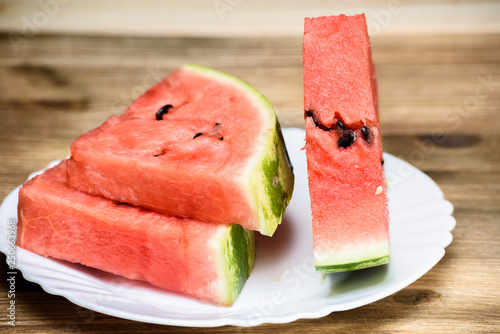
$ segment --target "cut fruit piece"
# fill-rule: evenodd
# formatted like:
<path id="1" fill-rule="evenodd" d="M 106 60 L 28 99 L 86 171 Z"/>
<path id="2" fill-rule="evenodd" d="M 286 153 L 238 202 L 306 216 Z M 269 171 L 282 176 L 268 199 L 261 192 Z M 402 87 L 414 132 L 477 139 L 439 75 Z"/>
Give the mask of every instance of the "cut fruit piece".
<path id="1" fill-rule="evenodd" d="M 226 74 L 204 67 L 189 65 L 175 71 L 138 98 L 121 117 L 112 116 L 100 127 L 83 135 L 71 145 L 72 157 L 68 165 L 70 185 L 85 192 L 136 205 L 177 216 L 188 216 L 198 220 L 214 223 L 235 223 L 271 236 L 282 219 L 283 213 L 291 198 L 294 179 L 277 118 L 269 101 L 254 88 L 242 81 Z"/>
<path id="2" fill-rule="evenodd" d="M 324 273 L 360 269 L 390 263 L 388 213 L 378 109 L 377 87 L 368 34 L 364 15 L 349 16 L 341 15 L 328 17 L 306 18 L 303 42 L 304 100 L 308 178 L 313 222 L 314 254 L 316 270 Z"/>
<path id="3" fill-rule="evenodd" d="M 253 267 L 255 253 L 254 234 L 238 225 L 224 224 L 208 224 L 186 218 L 173 217 L 81 192 L 69 187 L 66 182 L 66 160 L 25 183 L 19 193 L 17 245 L 37 254 L 78 263 L 132 279 L 143 280 L 159 287 L 187 294 L 222 305 L 231 305 L 237 298 Z"/>

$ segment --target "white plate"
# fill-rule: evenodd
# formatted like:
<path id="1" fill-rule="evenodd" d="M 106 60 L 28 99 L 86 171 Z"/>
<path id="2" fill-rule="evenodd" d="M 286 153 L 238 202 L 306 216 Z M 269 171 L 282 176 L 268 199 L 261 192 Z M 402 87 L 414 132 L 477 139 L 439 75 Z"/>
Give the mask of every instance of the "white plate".
<path id="1" fill-rule="evenodd" d="M 429 177 L 405 162 L 389 154 L 384 154 L 386 174 L 390 181 L 388 190 L 390 217 L 391 247 L 392 264 L 353 272 L 329 274 L 322 281 L 322 276 L 314 271 L 312 252 L 312 237 L 310 203 L 307 183 L 306 162 L 303 146 L 304 130 L 289 128 L 283 131 L 296 178 L 293 198 L 285 214 L 283 223 L 272 238 L 257 236 L 257 260 L 252 273 L 236 303 L 230 307 L 219 307 L 177 294 L 155 288 L 146 283 L 130 280 L 79 265 L 42 257 L 23 249 L 17 248 L 17 266 L 28 280 L 38 283 L 49 293 L 63 296 L 76 304 L 105 314 L 144 322 L 183 326 L 218 326 L 227 325 L 252 326 L 264 323 L 286 323 L 301 318 L 316 318 L 325 316 L 332 312 L 351 309 L 377 301 L 398 291 L 415 281 L 433 267 L 444 256 L 444 249 L 452 240 L 451 230 L 455 227 L 452 205 L 444 199 L 441 190 Z M 17 217 L 17 188 L 5 200 L 0 209 L 0 250 L 6 254 L 8 221 Z"/>

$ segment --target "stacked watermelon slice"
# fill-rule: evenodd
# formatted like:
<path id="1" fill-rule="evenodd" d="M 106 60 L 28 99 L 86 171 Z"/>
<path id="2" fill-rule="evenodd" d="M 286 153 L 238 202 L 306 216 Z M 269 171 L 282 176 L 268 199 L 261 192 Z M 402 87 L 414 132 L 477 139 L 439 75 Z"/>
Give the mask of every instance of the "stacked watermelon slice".
<path id="1" fill-rule="evenodd" d="M 138 98 L 121 116 L 111 116 L 104 124 L 80 137 L 71 146 L 72 157 L 24 184 L 19 193 L 18 222 L 18 246 L 39 254 L 79 263 L 134 279 L 145 280 L 156 286 L 186 294 L 221 305 L 231 305 L 240 293 L 252 269 L 255 254 L 253 230 L 271 236 L 282 219 L 283 213 L 291 198 L 293 187 L 293 176 L 277 118 L 269 101 L 254 88 L 239 79 L 205 67 L 187 65 L 175 71 Z"/>

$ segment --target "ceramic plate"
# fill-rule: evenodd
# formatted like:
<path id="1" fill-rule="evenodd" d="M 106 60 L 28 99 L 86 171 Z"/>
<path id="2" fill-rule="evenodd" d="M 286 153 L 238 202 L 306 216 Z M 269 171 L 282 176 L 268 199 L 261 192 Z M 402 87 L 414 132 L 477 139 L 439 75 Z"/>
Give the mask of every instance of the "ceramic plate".
<path id="1" fill-rule="evenodd" d="M 316 318 L 325 316 L 332 312 L 356 308 L 384 298 L 406 287 L 430 270 L 444 255 L 446 246 L 453 240 L 450 232 L 455 226 L 452 205 L 444 199 L 441 190 L 429 177 L 407 163 L 389 154 L 384 154 L 386 175 L 389 179 L 388 195 L 389 199 L 392 262 L 388 265 L 351 272 L 322 275 L 315 272 L 313 267 L 310 201 L 308 191 L 305 154 L 302 150 L 305 132 L 300 129 L 288 128 L 283 131 L 288 150 L 294 169 L 296 181 L 292 200 L 285 214 L 283 222 L 272 238 L 258 235 L 256 262 L 252 273 L 236 303 L 230 307 L 219 307 L 174 293 L 156 288 L 146 283 L 130 280 L 79 265 L 42 257 L 19 248 L 16 251 L 16 265 L 22 272 L 25 278 L 39 284 L 49 293 L 63 296 L 76 304 L 95 311 L 118 317 L 151 323 L 184 326 L 218 326 L 227 325 L 252 326 L 264 323 L 286 323 L 302 318 Z M 16 219 L 17 188 L 5 200 L 0 209 L 0 251 L 7 253 L 7 234 L 10 220 Z"/>

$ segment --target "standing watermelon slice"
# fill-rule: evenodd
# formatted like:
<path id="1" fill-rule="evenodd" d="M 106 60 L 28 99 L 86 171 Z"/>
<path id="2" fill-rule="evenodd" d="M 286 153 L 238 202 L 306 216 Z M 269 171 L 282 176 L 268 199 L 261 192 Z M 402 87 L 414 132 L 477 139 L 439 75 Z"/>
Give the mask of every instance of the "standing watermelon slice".
<path id="1" fill-rule="evenodd" d="M 306 151 L 313 223 L 314 253 L 316 271 L 324 273 L 359 269 L 389 263 L 390 257 L 387 200 L 382 153 L 382 147 L 378 114 L 377 87 L 368 34 L 364 15 L 349 16 L 341 15 L 328 17 L 306 18 L 303 42 L 304 100 L 306 139 Z"/>
<path id="2" fill-rule="evenodd" d="M 231 305 L 240 293 L 253 267 L 255 254 L 254 243 L 254 232 L 244 229 L 240 225 L 222 224 L 209 224 L 186 218 L 174 217 L 84 193 L 69 187 L 67 182 L 66 160 L 56 166 L 35 177 L 23 185 L 19 193 L 17 245 L 40 255 L 79 263 L 132 279 L 147 281 L 156 286 L 186 294 L 222 305 Z"/>
<path id="3" fill-rule="evenodd" d="M 211 223 L 234 223 L 269 236 L 275 231 L 291 198 L 294 179 L 275 112 L 268 100 L 250 85 L 232 76 L 202 66 L 188 65 L 172 73 L 141 96 L 120 117 L 112 116 L 101 126 L 83 135 L 71 145 L 72 156 L 68 164 L 69 185 L 79 190 L 176 216 L 185 216 Z"/>

